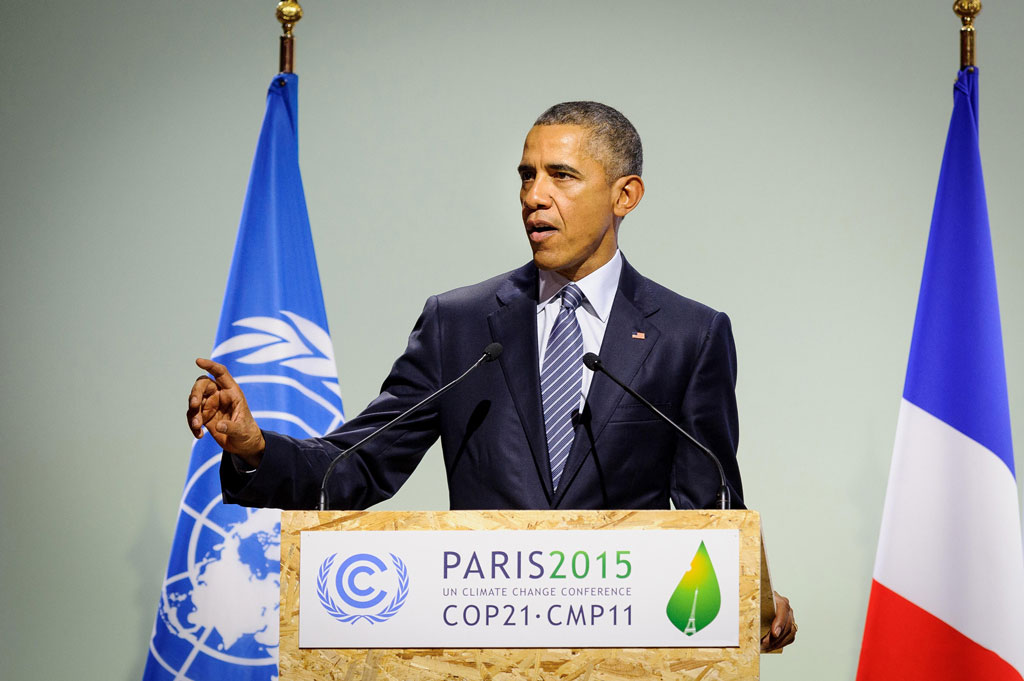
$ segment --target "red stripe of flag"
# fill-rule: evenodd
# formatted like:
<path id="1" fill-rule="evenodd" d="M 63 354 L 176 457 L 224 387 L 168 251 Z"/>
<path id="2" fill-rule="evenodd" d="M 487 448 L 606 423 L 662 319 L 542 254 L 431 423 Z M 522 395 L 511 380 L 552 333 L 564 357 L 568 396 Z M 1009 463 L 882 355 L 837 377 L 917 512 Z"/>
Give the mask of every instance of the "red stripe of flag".
<path id="1" fill-rule="evenodd" d="M 1022 675 L 995 653 L 981 646 L 946 623 L 873 580 L 857 677 L 857 681 L 1022 681 Z M 957 594 L 950 593 L 949 598 L 956 598 Z"/>

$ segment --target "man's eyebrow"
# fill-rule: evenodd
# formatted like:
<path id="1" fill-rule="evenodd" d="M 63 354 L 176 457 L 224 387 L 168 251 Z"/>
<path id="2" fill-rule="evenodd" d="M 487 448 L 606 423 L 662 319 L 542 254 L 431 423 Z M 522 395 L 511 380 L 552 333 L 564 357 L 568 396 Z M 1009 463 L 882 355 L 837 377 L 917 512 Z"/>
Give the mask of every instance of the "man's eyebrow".
<path id="1" fill-rule="evenodd" d="M 567 173 L 577 175 L 583 175 L 580 171 L 572 166 L 564 163 L 554 163 L 543 166 L 548 174 L 563 173 Z M 527 164 L 520 164 L 517 169 L 518 174 L 521 176 L 525 174 L 535 172 L 534 166 Z"/>
<path id="2" fill-rule="evenodd" d="M 577 175 L 581 175 L 580 171 L 570 165 L 562 163 L 558 163 L 556 164 L 550 164 L 545 166 L 545 170 L 550 174 L 563 172 Z"/>

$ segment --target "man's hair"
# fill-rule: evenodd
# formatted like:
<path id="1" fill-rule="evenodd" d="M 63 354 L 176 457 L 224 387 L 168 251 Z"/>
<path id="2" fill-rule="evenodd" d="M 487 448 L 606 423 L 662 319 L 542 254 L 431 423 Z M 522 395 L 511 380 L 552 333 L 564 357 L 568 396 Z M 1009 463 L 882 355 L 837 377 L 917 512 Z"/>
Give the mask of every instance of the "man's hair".
<path id="1" fill-rule="evenodd" d="M 561 125 L 574 125 L 582 127 L 589 132 L 588 149 L 593 157 L 603 164 L 609 184 L 626 175 L 642 175 L 643 153 L 640 137 L 633 125 L 624 115 L 612 107 L 593 101 L 575 101 L 557 104 L 549 108 L 536 119 L 534 126 Z"/>

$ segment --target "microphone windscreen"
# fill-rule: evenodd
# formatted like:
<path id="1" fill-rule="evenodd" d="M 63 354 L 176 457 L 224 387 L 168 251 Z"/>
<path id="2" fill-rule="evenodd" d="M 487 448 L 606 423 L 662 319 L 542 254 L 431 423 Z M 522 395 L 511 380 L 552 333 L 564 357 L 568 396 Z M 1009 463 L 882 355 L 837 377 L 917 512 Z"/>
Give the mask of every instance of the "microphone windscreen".
<path id="1" fill-rule="evenodd" d="M 600 371 L 603 367 L 603 363 L 595 353 L 589 352 L 583 356 L 582 360 L 586 367 L 592 371 Z"/>
<path id="2" fill-rule="evenodd" d="M 485 347 L 484 352 L 486 362 L 490 362 L 500 357 L 503 351 L 503 347 L 499 342 L 494 342 Z"/>

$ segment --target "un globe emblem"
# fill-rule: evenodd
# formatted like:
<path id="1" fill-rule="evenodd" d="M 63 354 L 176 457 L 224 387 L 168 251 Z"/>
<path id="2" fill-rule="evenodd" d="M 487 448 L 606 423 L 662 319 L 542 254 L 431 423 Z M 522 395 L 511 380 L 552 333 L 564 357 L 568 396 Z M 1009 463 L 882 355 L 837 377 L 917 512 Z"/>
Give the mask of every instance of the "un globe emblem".
<path id="1" fill-rule="evenodd" d="M 222 503 L 219 473 L 221 451 L 210 436 L 194 443 L 188 477 L 183 494 L 175 537 L 150 648 L 151 658 L 170 679 L 277 679 L 280 569 L 280 511 L 273 509 L 250 509 Z M 332 347 L 328 333 L 310 320 L 283 310 L 278 317 L 248 317 L 231 324 L 241 332 L 220 343 L 210 356 L 227 365 L 245 392 L 252 412 L 263 428 L 302 438 L 328 433 L 344 421 Z"/>
<path id="2" fill-rule="evenodd" d="M 157 623 L 152 651 L 165 668 L 179 678 L 232 678 L 233 672 L 240 667 L 251 673 L 264 666 L 266 672 L 251 678 L 273 679 L 277 676 L 280 570 L 280 511 L 268 509 L 253 510 L 221 503 L 218 470 L 220 455 L 218 450 L 193 472 L 186 485 L 175 543 L 176 550 L 163 586 Z"/>

